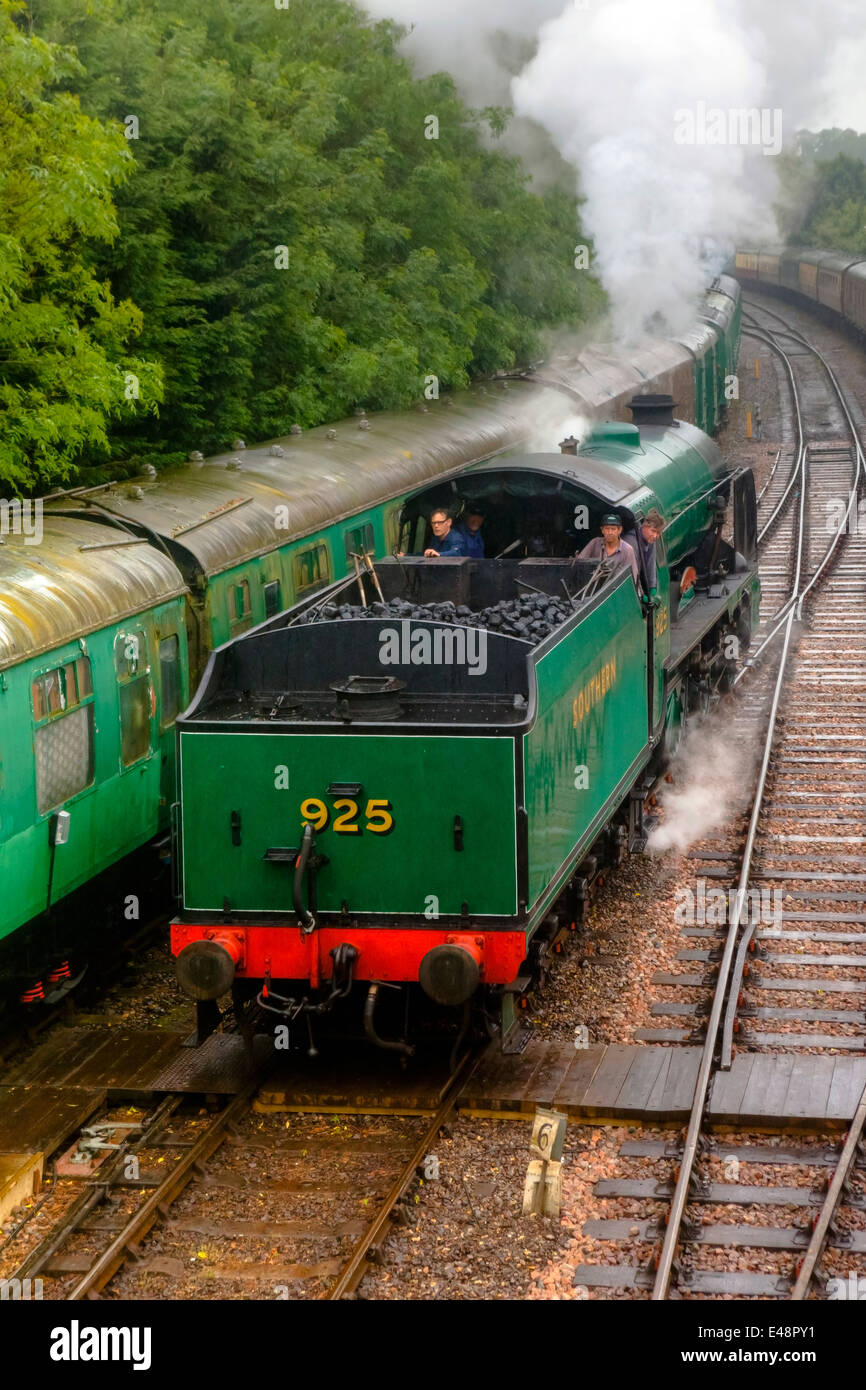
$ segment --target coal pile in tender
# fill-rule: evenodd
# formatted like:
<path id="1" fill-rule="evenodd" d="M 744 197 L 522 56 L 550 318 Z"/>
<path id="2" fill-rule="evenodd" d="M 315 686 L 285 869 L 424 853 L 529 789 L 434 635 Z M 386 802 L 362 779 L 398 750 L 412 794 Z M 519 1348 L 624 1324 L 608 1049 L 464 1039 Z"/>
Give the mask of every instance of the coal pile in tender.
<path id="1" fill-rule="evenodd" d="M 309 611 L 299 620 L 299 624 L 338 620 L 371 619 L 379 622 L 409 620 L 441 622 L 477 628 L 481 627 L 538 644 L 573 615 L 574 609 L 563 600 L 543 594 L 530 594 L 517 599 L 503 600 L 476 613 L 466 605 L 456 605 L 451 601 L 429 604 L 414 604 L 408 600 L 393 599 L 386 603 L 376 601 L 365 607 L 355 604 L 328 603 L 320 609 Z"/>

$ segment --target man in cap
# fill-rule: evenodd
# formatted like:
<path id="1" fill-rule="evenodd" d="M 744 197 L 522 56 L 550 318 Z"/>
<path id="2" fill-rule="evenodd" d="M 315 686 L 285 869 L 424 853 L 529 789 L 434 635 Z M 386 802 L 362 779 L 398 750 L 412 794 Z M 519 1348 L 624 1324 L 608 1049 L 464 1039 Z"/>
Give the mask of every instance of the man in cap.
<path id="1" fill-rule="evenodd" d="M 603 516 L 601 522 L 601 535 L 592 539 L 577 555 L 577 559 L 604 559 L 611 560 L 618 565 L 628 565 L 631 569 L 636 586 L 640 586 L 636 553 L 632 546 L 625 543 L 622 538 L 622 524 L 618 515 L 610 513 Z"/>
<path id="2" fill-rule="evenodd" d="M 466 545 L 466 554 L 472 558 L 484 558 L 485 550 L 485 544 L 481 529 L 484 522 L 484 512 L 477 503 L 467 503 L 462 520 L 457 529 L 463 535 Z"/>
<path id="3" fill-rule="evenodd" d="M 623 541 L 632 547 L 637 557 L 639 570 L 644 592 L 651 602 L 657 598 L 657 572 L 655 546 L 662 533 L 665 524 L 664 519 L 656 508 L 652 508 L 639 523 L 637 530 L 630 530 L 623 537 Z"/>

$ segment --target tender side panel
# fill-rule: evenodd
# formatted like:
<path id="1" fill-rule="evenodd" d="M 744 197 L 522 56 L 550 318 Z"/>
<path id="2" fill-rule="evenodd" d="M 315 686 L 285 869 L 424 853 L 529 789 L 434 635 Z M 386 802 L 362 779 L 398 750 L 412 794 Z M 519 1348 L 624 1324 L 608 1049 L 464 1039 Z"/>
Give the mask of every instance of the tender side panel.
<path id="1" fill-rule="evenodd" d="M 317 874 L 318 911 L 340 912 L 344 901 L 350 913 L 409 915 L 459 915 L 465 902 L 471 915 L 513 915 L 517 908 L 514 739 L 506 737 L 451 737 L 440 735 L 269 734 L 252 730 L 229 733 L 184 730 L 180 739 L 183 834 L 184 903 L 186 910 L 222 910 L 226 898 L 235 912 L 292 912 L 292 863 L 266 858 L 267 851 L 299 846 L 304 820 L 327 822 L 317 831 L 316 850 L 329 859 Z M 360 783 L 358 792 L 327 792 L 334 783 Z"/>
<path id="2" fill-rule="evenodd" d="M 647 750 L 648 711 L 647 702 L 646 629 L 630 573 L 623 582 L 537 665 L 538 713 L 534 727 L 524 740 L 525 777 L 528 820 L 530 905 L 537 902 L 579 845 L 589 843 L 616 788 Z"/>

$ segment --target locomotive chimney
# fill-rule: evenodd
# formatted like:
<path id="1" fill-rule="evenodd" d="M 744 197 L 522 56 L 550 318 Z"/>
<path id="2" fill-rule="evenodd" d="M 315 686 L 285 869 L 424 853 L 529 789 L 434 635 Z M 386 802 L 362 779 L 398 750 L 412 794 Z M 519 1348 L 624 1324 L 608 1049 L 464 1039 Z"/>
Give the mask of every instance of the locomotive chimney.
<path id="1" fill-rule="evenodd" d="M 665 394 L 649 394 L 634 396 L 629 404 L 633 419 L 633 423 L 638 426 L 643 425 L 670 426 L 675 423 L 673 413 L 675 406 L 673 396 Z"/>
<path id="2" fill-rule="evenodd" d="M 579 441 L 575 436 L 570 436 L 560 442 L 559 447 L 562 454 L 577 455 Z"/>

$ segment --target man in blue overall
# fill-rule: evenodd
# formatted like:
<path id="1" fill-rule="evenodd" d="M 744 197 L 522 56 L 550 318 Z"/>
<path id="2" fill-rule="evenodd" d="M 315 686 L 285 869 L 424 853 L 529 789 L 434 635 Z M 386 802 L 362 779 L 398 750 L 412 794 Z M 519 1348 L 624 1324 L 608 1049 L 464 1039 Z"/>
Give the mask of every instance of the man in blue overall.
<path id="1" fill-rule="evenodd" d="M 477 505 L 469 503 L 466 508 L 463 515 L 463 519 L 458 528 L 464 539 L 466 547 L 466 554 L 471 558 L 484 558 L 485 552 L 485 544 L 481 529 L 484 522 L 484 514 Z"/>
<path id="2" fill-rule="evenodd" d="M 453 527 L 450 513 L 442 508 L 438 508 L 431 514 L 431 525 L 433 536 L 430 546 L 424 550 L 424 556 L 428 558 L 453 557 L 465 557 L 467 553 L 465 537 Z"/>

